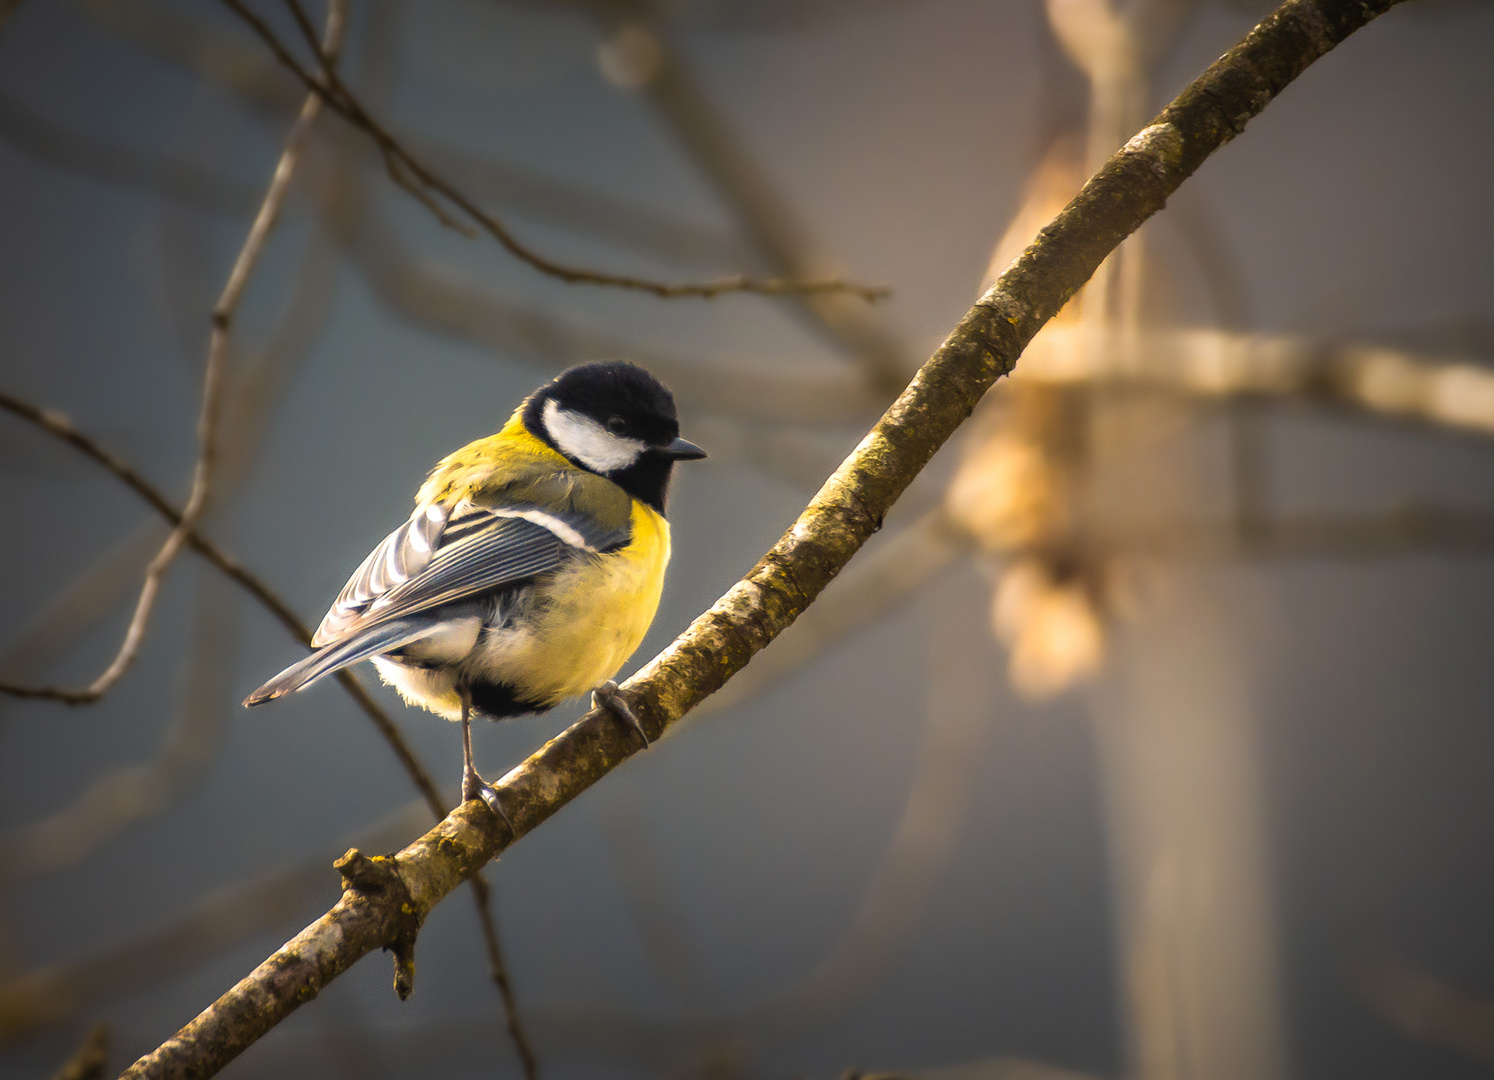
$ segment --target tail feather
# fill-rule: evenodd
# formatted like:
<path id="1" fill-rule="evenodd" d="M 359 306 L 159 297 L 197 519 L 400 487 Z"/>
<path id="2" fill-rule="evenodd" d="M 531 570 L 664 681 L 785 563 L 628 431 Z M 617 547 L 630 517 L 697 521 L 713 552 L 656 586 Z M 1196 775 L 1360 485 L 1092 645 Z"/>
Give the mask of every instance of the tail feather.
<path id="1" fill-rule="evenodd" d="M 402 647 L 429 634 L 439 626 L 428 619 L 416 617 L 396 620 L 322 648 L 278 674 L 248 696 L 243 703 L 246 708 L 259 705 L 308 686 L 322 677 L 361 660 Z"/>

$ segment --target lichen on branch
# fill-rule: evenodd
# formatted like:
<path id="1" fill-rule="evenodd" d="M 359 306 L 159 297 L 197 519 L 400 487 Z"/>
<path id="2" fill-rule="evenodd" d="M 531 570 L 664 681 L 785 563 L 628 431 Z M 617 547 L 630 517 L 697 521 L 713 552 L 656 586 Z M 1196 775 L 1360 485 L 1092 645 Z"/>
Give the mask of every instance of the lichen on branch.
<path id="1" fill-rule="evenodd" d="M 652 739 L 728 681 L 807 607 L 876 530 L 901 493 L 968 416 L 997 379 L 1011 371 L 1026 344 L 1085 282 L 1114 248 L 1146 221 L 1208 156 L 1233 137 L 1307 66 L 1398 0 L 1289 0 L 1181 93 L 1156 119 L 1111 158 L 971 309 L 789 529 L 751 571 L 621 689 Z M 634 733 L 606 713 L 595 709 L 506 775 L 496 786 L 513 832 L 479 801 L 468 801 L 386 863 L 404 884 L 404 890 L 350 888 L 334 908 L 302 932 L 168 1041 L 125 1073 L 129 1077 L 205 1077 L 211 1075 L 358 959 L 378 947 L 405 949 L 410 932 L 443 897 L 639 749 Z"/>

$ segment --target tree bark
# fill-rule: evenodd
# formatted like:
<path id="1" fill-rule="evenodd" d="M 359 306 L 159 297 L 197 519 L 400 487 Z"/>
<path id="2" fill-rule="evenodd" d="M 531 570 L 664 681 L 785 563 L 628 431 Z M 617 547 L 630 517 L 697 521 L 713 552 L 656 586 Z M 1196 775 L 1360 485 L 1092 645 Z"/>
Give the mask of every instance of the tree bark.
<path id="1" fill-rule="evenodd" d="M 1025 345 L 1086 281 L 1110 252 L 1161 207 L 1182 182 L 1315 60 L 1399 0 L 1289 0 L 1188 87 L 1151 123 L 1117 152 L 973 307 L 779 541 L 743 579 L 622 688 L 652 740 L 721 686 L 802 612 L 876 530 L 900 494 L 967 417 L 996 379 L 1011 372 Z M 413 934 L 429 911 L 464 880 L 640 749 L 636 734 L 605 712 L 594 710 L 506 775 L 496 786 L 514 832 L 479 801 L 469 801 L 397 855 L 370 859 L 351 851 L 340 863 L 347 887 L 342 899 L 168 1041 L 123 1074 L 130 1078 L 209 1077 L 368 952 L 381 947 L 395 951 L 397 987 L 411 977 Z"/>

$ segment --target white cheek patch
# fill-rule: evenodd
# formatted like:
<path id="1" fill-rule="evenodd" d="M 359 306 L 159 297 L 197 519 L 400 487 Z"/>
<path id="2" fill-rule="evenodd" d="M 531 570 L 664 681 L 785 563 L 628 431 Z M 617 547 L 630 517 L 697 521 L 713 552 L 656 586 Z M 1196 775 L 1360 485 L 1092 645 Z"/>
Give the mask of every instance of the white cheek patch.
<path id="1" fill-rule="evenodd" d="M 645 451 L 646 446 L 642 441 L 615 435 L 590 417 L 562 408 L 552 399 L 544 403 L 543 422 L 552 440 L 559 449 L 596 472 L 607 473 L 624 469 L 634 464 Z"/>

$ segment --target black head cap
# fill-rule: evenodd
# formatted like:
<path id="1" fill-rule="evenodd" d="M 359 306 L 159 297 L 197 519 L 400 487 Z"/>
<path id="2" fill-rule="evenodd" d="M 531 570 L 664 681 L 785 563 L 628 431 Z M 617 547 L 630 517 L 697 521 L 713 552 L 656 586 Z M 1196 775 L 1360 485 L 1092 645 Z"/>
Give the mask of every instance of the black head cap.
<path id="1" fill-rule="evenodd" d="M 674 461 L 705 457 L 704 451 L 679 437 L 679 427 L 673 394 L 642 367 L 625 361 L 607 361 L 574 366 L 534 392 L 523 406 L 523 421 L 529 431 L 581 467 L 605 476 L 661 512 Z"/>

